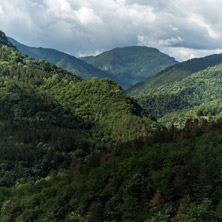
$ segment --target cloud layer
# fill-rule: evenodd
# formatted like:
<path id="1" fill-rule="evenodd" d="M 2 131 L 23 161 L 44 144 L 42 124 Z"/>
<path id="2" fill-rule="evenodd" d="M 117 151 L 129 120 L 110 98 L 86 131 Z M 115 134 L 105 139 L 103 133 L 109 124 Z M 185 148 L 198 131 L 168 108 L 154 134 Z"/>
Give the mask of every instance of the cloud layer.
<path id="1" fill-rule="evenodd" d="M 22 43 L 32 46 L 38 46 L 54 48 L 77 56 L 82 55 L 94 54 L 117 47 L 132 45 L 144 45 L 158 48 L 162 51 L 173 56 L 180 61 L 195 57 L 222 52 L 222 13 L 220 12 L 222 7 L 222 1 L 218 0 L 167 0 L 77 0 L 1 0 L 0 5 L 0 29 L 4 31 L 7 35 L 14 38 Z"/>

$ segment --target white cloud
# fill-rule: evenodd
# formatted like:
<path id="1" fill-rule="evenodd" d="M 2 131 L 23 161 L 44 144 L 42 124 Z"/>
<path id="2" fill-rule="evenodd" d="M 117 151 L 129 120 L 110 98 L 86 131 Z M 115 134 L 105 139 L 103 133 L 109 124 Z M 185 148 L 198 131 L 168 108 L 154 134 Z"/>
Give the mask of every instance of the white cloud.
<path id="1" fill-rule="evenodd" d="M 138 45 L 147 46 L 157 48 L 162 52 L 167 54 L 177 59 L 177 61 L 181 61 L 179 62 L 186 60 L 199 57 L 203 57 L 212 54 L 217 54 L 222 53 L 222 49 L 213 49 L 209 50 L 203 49 L 197 49 L 181 47 L 172 47 L 172 45 L 181 42 L 183 42 L 183 39 L 179 37 L 175 38 L 176 37 L 173 37 L 170 39 L 155 41 L 149 41 L 149 39 L 143 36 L 139 35 L 137 36 L 138 40 Z"/>
<path id="2" fill-rule="evenodd" d="M 183 42 L 183 39 L 181 37 L 177 36 L 178 37 L 172 37 L 169 39 L 159 40 L 159 45 L 162 46 L 168 46 L 175 45 L 175 44 Z"/>
<path id="3" fill-rule="evenodd" d="M 192 57 L 204 55 L 208 53 L 219 52 L 222 47 L 222 15 L 221 11 L 222 5 L 222 1 L 218 0 L 167 0 L 102 0 L 31 0 L 1 0 L 0 11 L 0 29 L 4 31 L 8 35 L 25 44 L 36 46 L 49 47 L 55 48 L 69 53 L 74 55 L 95 53 L 95 52 L 128 45 L 145 45 L 159 48 L 161 50 L 175 56 L 179 60 L 183 60 Z"/>
<path id="4" fill-rule="evenodd" d="M 222 49 L 208 50 L 197 50 L 189 48 L 179 47 L 169 47 L 167 48 L 162 48 L 162 52 L 163 52 L 173 57 L 177 58 L 178 61 L 182 61 L 194 58 L 207 56 L 208 55 L 214 54 L 218 54 L 222 53 Z"/>
<path id="5" fill-rule="evenodd" d="M 80 52 L 78 55 L 78 57 L 82 57 L 91 56 L 96 56 L 102 53 L 104 50 L 101 51 L 97 50 L 93 52 L 92 52 L 88 54 L 89 53 L 86 53 L 82 52 L 84 53 Z"/>
<path id="6" fill-rule="evenodd" d="M 3 15 L 4 14 L 3 9 L 3 8 L 0 4 L 0 15 Z"/>
<path id="7" fill-rule="evenodd" d="M 94 24 L 103 24 L 103 23 L 102 19 L 98 16 L 94 14 L 94 10 L 90 8 L 83 7 L 81 8 L 77 11 L 75 11 L 75 14 L 78 19 L 82 25 L 87 26 L 85 25 Z"/>
<path id="8" fill-rule="evenodd" d="M 180 36 L 172 37 L 168 39 L 162 39 L 158 40 L 150 41 L 149 37 L 141 36 L 143 35 L 138 35 L 137 37 L 138 41 L 138 45 L 143 46 L 148 46 L 152 47 L 159 48 L 170 46 L 180 43 L 184 42 L 183 41 L 183 40 Z"/>

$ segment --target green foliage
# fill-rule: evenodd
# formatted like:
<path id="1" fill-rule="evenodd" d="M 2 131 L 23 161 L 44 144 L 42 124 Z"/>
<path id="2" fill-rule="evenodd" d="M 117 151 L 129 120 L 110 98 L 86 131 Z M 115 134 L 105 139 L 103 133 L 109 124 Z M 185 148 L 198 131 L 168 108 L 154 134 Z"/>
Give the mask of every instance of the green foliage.
<path id="1" fill-rule="evenodd" d="M 4 33 L 1 31 L 0 32 L 0 44 L 2 44 L 12 47 L 12 45 L 8 40 Z"/>
<path id="2" fill-rule="evenodd" d="M 0 220 L 7 222 L 58 222 L 85 221 L 94 222 L 113 221 L 134 222 L 155 221 L 170 222 L 183 221 L 221 221 L 222 191 L 222 120 L 212 121 L 189 120 L 184 123 L 185 128 L 179 129 L 173 126 L 168 130 L 154 131 L 161 128 L 148 113 L 133 100 L 122 92 L 121 88 L 111 80 L 95 78 L 89 81 L 84 81 L 79 77 L 41 60 L 36 61 L 19 53 L 14 47 L 8 47 L 7 43 L 0 45 L 0 207 Z M 187 102 L 193 109 L 202 119 L 207 112 L 215 117 L 220 114 L 220 99 L 212 101 L 206 99 L 210 92 L 221 92 L 217 84 L 220 83 L 221 66 L 217 66 L 195 74 L 184 80 L 184 88 L 180 89 L 179 83 L 172 84 L 172 94 L 179 97 L 183 92 L 188 90 L 191 82 L 197 87 L 191 92 L 201 92 L 204 101 L 210 102 L 199 105 L 195 97 L 187 96 Z M 170 90 L 164 88 L 158 90 L 165 93 Z M 214 86 L 212 91 L 208 90 L 207 85 Z"/>
<path id="3" fill-rule="evenodd" d="M 182 127 L 184 122 L 189 118 L 207 119 L 212 118 L 217 119 L 221 114 L 221 98 L 222 94 L 221 87 L 222 65 L 220 64 L 214 67 L 210 67 L 202 71 L 193 74 L 179 81 L 172 82 L 172 83 L 163 85 L 160 87 L 155 88 L 155 92 L 151 92 L 145 95 L 137 96 L 137 101 L 145 107 L 146 107 L 149 112 L 157 118 L 161 118 L 160 121 L 162 123 L 168 124 L 168 126 L 173 122 L 179 122 Z"/>
<path id="4" fill-rule="evenodd" d="M 222 61 L 222 54 L 214 54 L 216 55 L 212 55 L 202 58 L 197 58 L 193 59 L 177 64 L 166 69 L 150 77 L 149 77 L 142 82 L 137 84 L 128 90 L 127 93 L 134 97 L 147 96 L 151 95 L 157 91 L 158 91 L 171 86 L 173 84 L 179 82 L 185 78 L 189 77 L 191 75 L 196 72 L 198 72 L 207 68 L 207 67 L 211 67 L 220 64 Z"/>
<path id="5" fill-rule="evenodd" d="M 5 201 L 3 204 L 2 204 L 0 217 L 2 222 L 12 222 L 13 220 L 13 213 L 14 203 L 10 200 Z"/>
<path id="6" fill-rule="evenodd" d="M 152 120 L 150 115 L 131 99 L 123 93 L 120 87 L 112 81 L 107 79 L 99 80 L 97 77 L 90 81 L 82 81 L 81 77 L 72 74 L 56 66 L 42 60 L 35 60 L 18 52 L 14 47 L 8 47 L 7 44 L 0 44 L 0 139 L 0 186 L 6 186 L 17 185 L 34 181 L 43 177 L 47 176 L 50 171 L 63 168 L 75 171 L 75 167 L 70 165 L 76 161 L 84 162 L 89 160 L 92 152 L 111 150 L 114 148 L 116 143 L 129 140 L 140 137 L 145 138 L 154 128 L 158 128 L 159 124 Z M 133 124 L 129 125 L 132 119 Z"/>
<path id="7" fill-rule="evenodd" d="M 104 139 L 102 141 L 111 142 L 114 140 L 119 141 L 132 140 L 138 137 L 146 136 L 145 133 L 151 131 L 155 128 L 158 128 L 158 124 L 151 120 L 151 116 L 124 94 L 119 86 L 111 80 L 107 79 L 99 79 L 95 78 L 90 81 L 83 81 L 78 83 L 63 81 L 65 80 L 58 80 L 57 76 L 48 79 L 42 87 L 48 91 L 56 100 L 60 105 L 65 107 L 72 113 L 80 118 L 88 127 L 88 129 L 94 131 L 91 133 Z"/>
<path id="8" fill-rule="evenodd" d="M 131 221 L 135 222 L 154 221 L 170 222 L 181 221 L 221 221 L 221 215 L 220 208 L 221 202 L 222 190 L 220 185 L 222 181 L 220 176 L 222 168 L 222 148 L 221 125 L 217 123 L 218 124 L 195 127 L 190 122 L 184 130 L 173 131 L 175 140 L 171 137 L 171 142 L 155 143 L 139 143 L 138 149 L 134 147 L 140 141 L 123 145 L 113 153 L 109 154 L 110 158 L 106 159 L 104 154 L 96 157 L 100 165 L 92 166 L 90 162 L 86 162 L 82 169 L 73 174 L 68 171 L 60 171 L 48 177 L 40 179 L 34 183 L 30 182 L 10 189 L 9 195 L 5 190 L 0 190 L 0 195 L 9 198 L 1 201 L 2 214 L 7 216 L 8 210 L 12 208 L 13 202 L 13 211 L 10 215 L 20 221 L 64 221 Z M 206 131 L 211 126 L 211 132 L 207 134 L 203 134 L 198 137 L 194 134 L 200 130 L 202 133 Z M 164 139 L 164 134 L 168 133 L 165 138 L 169 139 L 172 131 L 166 131 L 160 136 Z M 183 135 L 188 138 L 179 142 L 175 142 Z M 6 221 L 10 218 L 6 217 Z"/>
<path id="9" fill-rule="evenodd" d="M 184 126 L 183 123 L 189 118 L 195 118 L 201 116 L 205 117 L 210 115 L 219 117 L 220 107 L 215 105 L 214 108 L 210 108 L 209 103 L 211 101 L 215 104 L 221 97 L 221 72 L 222 68 L 220 64 L 222 60 L 222 56 L 221 54 L 204 57 L 206 58 L 194 59 L 180 63 L 161 72 L 145 80 L 128 91 L 128 93 L 132 96 L 156 118 L 161 118 L 160 122 L 168 126 L 172 124 L 172 122 L 181 122 L 180 126 Z"/>
<path id="10" fill-rule="evenodd" d="M 196 221 L 201 222 L 209 221 L 214 222 L 221 221 L 222 219 L 222 215 L 220 211 L 220 214 L 218 214 L 213 210 L 213 206 L 212 201 L 211 202 L 208 198 L 204 198 L 201 204 L 197 205 L 192 205 L 189 210 L 187 214 L 184 217 L 180 218 L 180 221 L 185 222 L 189 221 L 194 222 Z"/>
<path id="11" fill-rule="evenodd" d="M 86 220 L 78 214 L 74 212 L 72 212 L 66 216 L 65 222 L 86 222 Z"/>
<path id="12" fill-rule="evenodd" d="M 179 128 L 184 128 L 185 124 L 188 119 L 197 119 L 200 121 L 204 121 L 208 120 L 209 121 L 216 120 L 222 116 L 222 103 L 221 99 L 215 99 L 215 100 L 208 102 L 205 103 L 199 106 L 195 106 L 191 108 L 188 108 L 181 110 L 165 114 L 164 116 L 159 119 L 158 118 L 158 122 L 165 126 L 169 128 L 172 126 L 172 123 L 179 123 Z"/>

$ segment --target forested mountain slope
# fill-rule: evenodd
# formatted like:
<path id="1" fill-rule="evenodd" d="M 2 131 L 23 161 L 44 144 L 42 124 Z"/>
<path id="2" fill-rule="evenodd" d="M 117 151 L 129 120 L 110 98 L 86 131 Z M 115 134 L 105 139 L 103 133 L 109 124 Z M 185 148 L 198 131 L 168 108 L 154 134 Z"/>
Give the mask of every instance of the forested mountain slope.
<path id="1" fill-rule="evenodd" d="M 174 58 L 170 57 L 167 55 L 162 53 L 157 49 L 148 47 L 136 46 L 129 46 L 131 47 L 116 48 L 96 56 L 83 57 L 81 59 L 94 66 L 98 68 L 109 72 L 115 74 L 115 76 L 125 82 L 124 88 L 127 88 L 162 70 L 177 63 Z"/>
<path id="2" fill-rule="evenodd" d="M 167 84 L 161 87 L 156 88 L 152 93 L 145 95 L 141 95 L 137 98 L 139 103 L 140 103 L 149 110 L 152 114 L 158 118 L 161 118 L 162 123 L 170 125 L 174 122 L 181 122 L 185 123 L 188 118 L 206 118 L 219 117 L 222 113 L 220 102 L 222 98 L 222 65 L 220 64 L 213 67 L 209 67 L 206 69 L 193 74 L 184 79 L 180 81 L 176 81 L 170 84 Z"/>
<path id="3" fill-rule="evenodd" d="M 218 222 L 222 220 L 222 192 L 221 187 L 222 137 L 221 120 L 216 123 L 210 124 L 206 122 L 200 125 L 196 122 L 188 122 L 183 130 L 172 129 L 158 134 L 144 142 L 138 141 L 122 145 L 112 153 L 106 154 L 95 154 L 88 159 L 86 165 L 74 159 L 68 171 L 53 172 L 47 177 L 34 182 L 30 182 L 8 189 L 0 188 L 1 219 L 6 218 L 6 221 L 29 222 L 33 221 L 40 222 L 45 221 L 49 222 L 60 221 L 71 222 L 75 221 L 82 222 L 120 221 L 125 222 L 177 222 L 198 221 L 203 222 L 207 221 Z"/>
<path id="4" fill-rule="evenodd" d="M 41 60 L 35 60 L 20 53 L 6 41 L 4 33 L 0 32 L 0 210 L 0 222 L 102 222 L 106 221 L 119 222 L 153 222 L 222 221 L 222 176 L 222 119 L 213 122 L 203 121 L 187 121 L 184 129 L 157 130 L 160 126 L 152 119 L 151 115 L 126 95 L 122 91 L 118 85 L 109 79 L 95 79 L 87 81 L 56 66 Z M 199 72 L 190 77 L 195 86 L 202 83 L 203 91 L 207 91 L 207 85 L 217 88 L 221 73 L 222 66 L 216 66 L 207 70 L 203 73 Z M 173 90 L 180 95 L 182 90 L 175 85 Z M 191 83 L 184 78 L 184 87 Z M 191 105 L 196 102 L 188 98 Z M 201 87 L 196 92 L 201 92 Z"/>
<path id="5" fill-rule="evenodd" d="M 113 75 L 112 74 L 97 68 L 87 63 L 86 63 L 79 59 L 74 56 L 72 56 L 54 49 L 30 47 L 22 44 L 18 42 L 12 38 L 8 37 L 9 41 L 21 52 L 35 59 L 42 59 L 49 62 L 54 64 L 62 68 L 75 74 L 79 75 L 84 79 L 89 80 L 93 78 L 93 77 L 104 78 L 108 78 L 112 79 L 120 84 L 122 84 L 121 80 L 117 77 Z"/>
<path id="6" fill-rule="evenodd" d="M 213 55 L 202 58 L 194 59 L 186 61 L 171 67 L 147 79 L 128 90 L 127 93 L 134 97 L 137 101 L 159 120 L 162 124 L 170 126 L 174 121 L 182 127 L 188 118 L 208 118 L 208 115 L 199 115 L 199 106 L 204 107 L 204 110 L 209 110 L 208 102 L 215 100 L 213 103 L 218 104 L 216 101 L 222 99 L 222 93 L 220 89 L 222 85 L 221 78 L 221 71 L 222 54 Z M 214 105 L 214 109 L 218 110 L 217 105 Z M 216 113 L 213 111 L 209 111 L 209 113 Z M 218 117 L 220 112 L 217 112 L 217 116 Z M 220 65 L 213 66 L 218 63 Z M 200 71 L 195 73 L 198 69 Z"/>
<path id="7" fill-rule="evenodd" d="M 19 52 L 7 42 L 3 33 L 1 33 L 0 46 L 0 103 L 1 107 L 0 112 L 0 145 L 1 149 L 0 162 L 2 168 L 0 180 L 0 185 L 8 186 L 18 182 L 35 179 L 46 175 L 52 169 L 69 166 L 70 162 L 75 157 L 83 160 L 95 150 L 100 150 L 113 149 L 116 143 L 123 141 L 132 140 L 139 137 L 146 137 L 151 132 L 160 126 L 153 120 L 149 113 L 144 110 L 131 99 L 123 93 L 119 86 L 111 80 L 107 79 L 95 79 L 88 81 L 82 79 L 82 78 L 42 60 L 35 60 Z M 18 174 L 15 173 L 15 169 L 20 169 Z"/>
<path id="8" fill-rule="evenodd" d="M 175 82 L 180 81 L 185 78 L 196 72 L 206 69 L 207 67 L 211 67 L 219 64 L 222 63 L 222 54 L 214 54 L 216 55 L 212 55 L 201 58 L 197 58 L 193 59 L 177 64 L 162 71 L 146 79 L 140 83 L 137 84 L 128 90 L 127 93 L 134 97 L 145 96 L 151 94 L 159 89 L 169 85 Z"/>

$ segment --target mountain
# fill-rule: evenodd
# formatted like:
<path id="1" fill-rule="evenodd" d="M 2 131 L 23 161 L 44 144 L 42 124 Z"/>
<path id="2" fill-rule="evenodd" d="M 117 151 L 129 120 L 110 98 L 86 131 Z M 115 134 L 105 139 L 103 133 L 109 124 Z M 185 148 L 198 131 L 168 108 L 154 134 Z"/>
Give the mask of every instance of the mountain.
<path id="1" fill-rule="evenodd" d="M 146 107 L 149 112 L 157 118 L 159 118 L 159 122 L 169 127 L 174 123 L 179 124 L 179 127 L 183 127 L 188 119 L 216 119 L 222 115 L 220 102 L 222 98 L 222 80 L 222 67 L 221 62 L 219 65 L 213 66 L 192 74 L 180 80 L 170 79 L 172 80 L 166 79 L 166 83 L 161 85 L 160 82 L 150 81 L 149 88 L 142 88 L 141 92 L 142 93 L 135 97 L 139 103 Z M 218 59 L 222 56 L 221 55 L 217 55 Z M 134 89 L 132 92 L 135 93 Z"/>
<path id="2" fill-rule="evenodd" d="M 46 61 L 50 62 L 71 72 L 81 76 L 85 79 L 92 79 L 93 77 L 104 78 L 109 78 L 113 80 L 119 84 L 125 89 L 126 89 L 147 77 L 157 72 L 177 63 L 174 59 L 158 51 L 157 49 L 145 47 L 129 47 L 114 49 L 108 52 L 106 52 L 94 57 L 94 56 L 83 57 L 79 59 L 75 57 L 59 51 L 52 49 L 31 47 L 24 45 L 9 37 L 8 36 L 9 41 L 21 52 L 30 56 L 36 59 L 42 59 Z"/>
<path id="3" fill-rule="evenodd" d="M 170 57 L 167 55 L 162 53 L 157 49 L 148 47 L 136 46 L 129 46 L 131 47 L 117 48 L 113 49 L 96 56 L 83 57 L 79 58 L 90 64 L 98 68 L 108 72 L 112 73 L 117 77 L 126 83 L 123 85 L 125 89 L 162 70 L 170 66 L 177 64 L 174 58 Z"/>
<path id="4" fill-rule="evenodd" d="M 161 120 L 162 123 L 179 122 L 181 126 L 184 125 L 187 119 L 216 119 L 222 116 L 222 109 L 221 105 L 222 95 L 222 80 L 222 64 L 213 67 L 209 67 L 206 69 L 199 72 L 195 73 L 179 82 L 174 83 L 169 86 L 170 88 L 163 87 L 162 90 L 152 103 L 157 103 L 153 106 L 159 106 L 158 103 L 162 103 L 160 110 L 157 112 L 164 114 Z M 166 97 L 163 99 L 163 95 Z"/>
<path id="5" fill-rule="evenodd" d="M 136 222 L 167 221 L 222 221 L 222 191 L 221 187 L 222 181 L 222 118 L 215 121 L 187 121 L 183 129 L 176 128 L 156 130 L 161 126 L 154 121 L 151 115 L 123 92 L 115 82 L 109 79 L 102 79 L 84 80 L 80 77 L 42 60 L 35 60 L 21 53 L 8 42 L 4 34 L 0 30 L 0 212 L 0 221 L 9 222 L 97 222 L 109 221 Z M 190 87 L 192 82 L 196 88 L 195 95 L 207 91 L 203 101 L 217 91 L 220 95 L 222 64 L 189 76 L 189 80 L 184 79 L 184 87 Z M 176 84 L 173 89 L 180 96 L 183 90 Z M 188 97 L 187 100 L 191 105 L 196 104 L 195 97 Z M 219 100 L 212 107 L 219 109 L 213 112 L 219 112 L 221 106 Z M 208 109 L 202 109 L 199 114 L 204 116 Z"/>
<path id="6" fill-rule="evenodd" d="M 212 55 L 201 58 L 196 58 L 180 63 L 168 68 L 152 76 L 147 78 L 141 82 L 135 85 L 129 89 L 127 91 L 128 94 L 135 97 L 141 96 L 145 96 L 149 94 L 151 94 L 166 86 L 171 84 L 177 81 L 180 81 L 185 78 L 196 72 L 206 69 L 207 67 L 214 66 L 218 64 L 222 63 L 222 54 L 214 54 L 216 55 Z"/>
<path id="7" fill-rule="evenodd" d="M 41 176 L 46 176 L 50 170 L 68 166 L 74 157 L 79 158 L 83 161 L 94 151 L 110 149 L 114 149 L 116 144 L 133 140 L 140 137 L 145 137 L 160 127 L 147 111 L 143 109 L 123 92 L 120 87 L 113 80 L 95 78 L 92 80 L 84 80 L 80 77 L 42 60 L 35 60 L 21 53 L 7 42 L 5 42 L 5 37 L 2 32 L 0 41 L 5 43 L 0 45 L 0 103 L 1 107 L 0 112 L 0 165 L 4 166 L 0 173 L 0 185 L 8 186 L 14 184 L 19 181 L 35 180 Z M 20 174 L 12 174 L 19 165 L 20 167 Z M 3 170 L 5 166 L 8 170 Z"/>
<path id="8" fill-rule="evenodd" d="M 8 39 L 3 32 L 0 31 L 0 44 L 3 44 L 7 46 L 12 47 L 13 46 L 11 42 L 8 41 Z"/>
<path id="9" fill-rule="evenodd" d="M 75 74 L 79 75 L 84 79 L 88 80 L 94 78 L 92 77 L 104 78 L 108 78 L 112 79 L 120 84 L 123 83 L 117 77 L 105 71 L 103 71 L 75 57 L 59 51 L 54 49 L 30 47 L 22 44 L 18 42 L 12 38 L 8 37 L 9 42 L 13 44 L 19 51 L 35 59 L 42 59 L 49 62 L 54 64 Z"/>
<path id="10" fill-rule="evenodd" d="M 174 66 L 163 71 L 145 80 L 141 83 L 134 86 L 127 92 L 133 97 L 157 118 L 160 118 L 169 113 L 185 109 L 190 108 L 201 105 L 214 99 L 219 99 L 222 95 L 218 88 L 222 83 L 220 80 L 220 74 L 222 58 L 222 54 L 219 54 L 197 59 L 193 59 Z M 215 64 L 219 64 L 219 65 L 214 67 Z M 205 77 L 201 76 L 205 74 Z"/>

